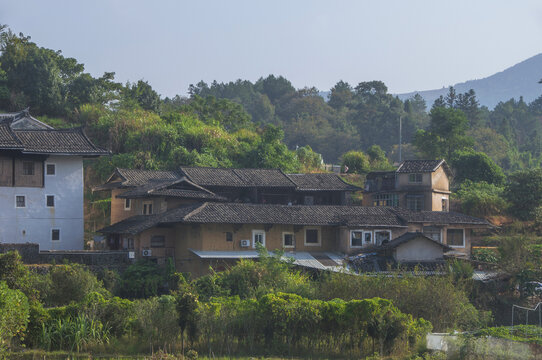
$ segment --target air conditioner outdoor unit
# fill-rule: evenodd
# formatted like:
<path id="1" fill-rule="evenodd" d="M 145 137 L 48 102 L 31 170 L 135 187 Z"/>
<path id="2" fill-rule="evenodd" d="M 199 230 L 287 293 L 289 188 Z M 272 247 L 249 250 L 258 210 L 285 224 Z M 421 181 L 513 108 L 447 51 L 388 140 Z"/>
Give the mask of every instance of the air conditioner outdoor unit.
<path id="1" fill-rule="evenodd" d="M 146 249 L 142 250 L 142 256 L 144 257 L 148 257 L 152 256 L 152 250 L 150 249 Z"/>
<path id="2" fill-rule="evenodd" d="M 250 245 L 250 240 L 240 240 L 240 246 L 243 247 L 249 247 Z"/>

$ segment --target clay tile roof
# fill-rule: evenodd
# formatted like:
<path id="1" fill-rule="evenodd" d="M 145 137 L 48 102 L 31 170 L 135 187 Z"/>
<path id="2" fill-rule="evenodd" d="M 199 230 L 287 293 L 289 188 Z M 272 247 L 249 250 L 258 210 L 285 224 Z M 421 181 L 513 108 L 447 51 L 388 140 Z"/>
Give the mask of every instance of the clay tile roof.
<path id="1" fill-rule="evenodd" d="M 21 143 L 14 133 L 13 132 L 10 127 L 9 124 L 0 124 L 0 149 L 20 149 L 23 147 Z"/>
<path id="2" fill-rule="evenodd" d="M 223 223 L 246 224 L 276 224 L 309 225 L 387 226 L 396 227 L 404 227 L 405 225 L 401 218 L 387 208 L 379 207 L 343 206 L 301 206 L 271 205 L 236 203 L 206 203 L 187 215 L 184 211 L 179 214 L 172 212 L 162 218 L 160 222 L 171 223 L 177 222 L 200 223 Z"/>
<path id="3" fill-rule="evenodd" d="M 134 188 L 134 189 L 126 191 L 116 197 L 120 198 L 134 198 L 151 196 L 172 197 L 178 197 L 195 199 L 208 200 L 226 201 L 226 198 L 215 194 L 194 184 L 188 184 L 189 188 L 184 187 L 179 188 L 178 185 L 184 185 L 187 181 L 185 177 L 180 178 L 182 179 L 165 180 L 161 179 L 151 179 L 146 184 Z"/>
<path id="4" fill-rule="evenodd" d="M 115 172 L 123 178 L 122 185 L 126 187 L 147 185 L 146 184 L 153 180 L 158 180 L 167 181 L 180 179 L 181 175 L 175 171 L 165 171 L 149 170 L 131 169 L 127 169 L 117 168 Z"/>
<path id="5" fill-rule="evenodd" d="M 316 191 L 320 190 L 335 191 L 355 191 L 362 190 L 361 188 L 348 184 L 337 175 L 336 174 L 320 173 L 312 173 L 308 174 L 286 174 L 296 185 L 298 190 L 305 191 Z"/>
<path id="6" fill-rule="evenodd" d="M 444 160 L 407 160 L 402 163 L 397 170 L 398 173 L 416 173 L 433 172 L 437 170 L 441 165 L 445 165 L 445 168 L 449 168 Z"/>
<path id="7" fill-rule="evenodd" d="M 23 153 L 54 154 L 64 154 L 90 156 L 105 155 L 110 153 L 108 151 L 95 146 L 91 142 L 80 129 L 71 129 L 55 130 L 51 129 L 43 130 L 45 129 L 22 130 L 15 129 L 13 131 L 23 146 Z"/>
<path id="8" fill-rule="evenodd" d="M 180 167 L 182 173 L 195 183 L 202 186 L 246 187 L 296 187 L 287 176 L 278 169 L 245 169 L 198 167 Z"/>
<path id="9" fill-rule="evenodd" d="M 393 208 L 393 211 L 399 216 L 403 218 L 408 222 L 421 223 L 447 224 L 480 225 L 484 225 L 491 226 L 486 220 L 455 212 L 429 211 L 412 211 L 400 208 Z"/>
<path id="10" fill-rule="evenodd" d="M 446 250 L 452 250 L 452 248 L 433 239 L 420 232 L 408 232 L 404 234 L 391 241 L 386 244 L 383 244 L 379 247 L 382 249 L 395 248 L 402 244 L 403 244 L 417 238 L 422 238 L 428 241 L 430 241 L 442 247 Z"/>

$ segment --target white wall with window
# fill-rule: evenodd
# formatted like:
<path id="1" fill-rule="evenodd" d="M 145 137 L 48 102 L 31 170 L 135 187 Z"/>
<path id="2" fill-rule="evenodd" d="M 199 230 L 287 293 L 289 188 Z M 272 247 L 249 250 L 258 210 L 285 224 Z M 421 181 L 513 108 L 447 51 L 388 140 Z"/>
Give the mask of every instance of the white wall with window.
<path id="1" fill-rule="evenodd" d="M 282 235 L 282 246 L 285 248 L 295 248 L 295 236 L 293 232 L 283 232 Z"/>
<path id="2" fill-rule="evenodd" d="M 252 230 L 252 244 L 253 248 L 256 248 L 256 244 L 258 243 L 265 247 L 265 240 L 266 234 L 264 230 Z"/>
<path id="3" fill-rule="evenodd" d="M 81 156 L 59 156 L 55 155 L 47 158 L 42 170 L 44 174 L 42 187 L 22 187 L 0 186 L 0 192 L 5 201 L 0 201 L 0 243 L 23 243 L 30 242 L 39 244 L 41 250 L 81 250 L 84 246 L 83 185 L 83 162 Z M 23 165 L 23 173 L 33 173 L 39 167 L 34 167 L 34 162 Z M 24 197 L 19 199 L 20 206 L 24 200 L 24 207 L 17 207 L 17 196 Z M 58 241 L 55 233 L 53 237 L 52 229 L 59 230 Z"/>

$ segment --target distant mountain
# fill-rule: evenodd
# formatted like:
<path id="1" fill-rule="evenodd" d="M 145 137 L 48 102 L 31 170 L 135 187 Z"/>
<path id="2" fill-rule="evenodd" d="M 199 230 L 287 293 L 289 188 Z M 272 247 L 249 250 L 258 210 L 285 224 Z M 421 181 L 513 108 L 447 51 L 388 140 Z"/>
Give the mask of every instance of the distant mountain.
<path id="1" fill-rule="evenodd" d="M 531 102 L 542 95 L 542 85 L 537 82 L 542 79 L 542 54 L 538 54 L 503 71 L 482 79 L 468 81 L 453 85 L 457 93 L 463 93 L 471 89 L 475 91 L 480 104 L 492 109 L 501 101 L 506 101 L 512 98 L 519 99 L 522 95 L 525 102 Z M 435 100 L 441 95 L 445 96 L 449 90 L 446 86 L 440 89 L 423 91 L 418 91 L 402 94 L 396 94 L 400 99 L 404 100 L 418 93 L 426 100 L 429 109 Z"/>

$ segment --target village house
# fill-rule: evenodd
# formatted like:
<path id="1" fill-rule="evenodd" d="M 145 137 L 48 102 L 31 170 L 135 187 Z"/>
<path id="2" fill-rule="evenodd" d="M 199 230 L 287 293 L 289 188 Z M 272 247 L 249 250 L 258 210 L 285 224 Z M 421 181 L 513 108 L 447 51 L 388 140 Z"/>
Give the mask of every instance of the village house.
<path id="1" fill-rule="evenodd" d="M 373 172 L 367 174 L 362 202 L 363 206 L 389 206 L 406 208 L 415 211 L 449 211 L 450 181 L 452 173 L 445 160 L 405 160 L 395 171 Z"/>
<path id="2" fill-rule="evenodd" d="M 425 260 L 442 259 L 442 249 L 454 250 L 457 254 L 470 254 L 470 241 L 473 229 L 486 228 L 489 224 L 484 220 L 452 212 L 418 211 L 389 207 L 373 207 L 332 204 L 346 198 L 348 193 L 356 189 L 345 183 L 335 174 L 310 174 L 298 175 L 284 174 L 278 170 L 243 169 L 182 168 L 177 171 L 160 172 L 118 169 L 99 190 L 111 189 L 116 195 L 112 198 L 111 225 L 101 230 L 111 248 L 132 250 L 136 258 L 146 257 L 161 262 L 173 257 L 177 271 L 190 272 L 197 276 L 206 273 L 211 265 L 218 270 L 240 258 L 258 257 L 257 243 L 269 250 L 282 249 L 300 265 L 321 269 L 341 267 L 344 256 L 355 254 L 366 248 L 392 244 L 394 240 L 409 232 L 418 232 L 440 244 L 440 254 L 427 250 Z M 413 241 L 414 247 L 406 252 L 419 252 L 426 244 L 422 241 Z M 312 196 L 313 204 L 302 205 L 307 196 Z M 195 173 L 207 174 L 198 179 Z M 290 186 L 284 178 L 289 179 L 295 186 Z"/>
<path id="3" fill-rule="evenodd" d="M 26 110 L 18 113 L 0 115 L 0 243 L 23 243 L 30 242 L 39 244 L 40 250 L 78 250 L 84 248 L 83 183 L 83 159 L 108 154 L 106 150 L 94 146 L 80 128 L 56 130 L 34 118 Z"/>

